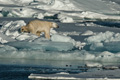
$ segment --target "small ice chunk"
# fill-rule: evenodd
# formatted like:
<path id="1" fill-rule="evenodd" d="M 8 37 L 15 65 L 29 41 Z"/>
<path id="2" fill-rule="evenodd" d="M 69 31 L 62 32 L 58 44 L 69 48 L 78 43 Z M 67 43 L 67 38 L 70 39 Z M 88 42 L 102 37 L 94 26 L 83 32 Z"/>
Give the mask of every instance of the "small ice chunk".
<path id="1" fill-rule="evenodd" d="M 74 46 L 75 44 L 75 40 L 70 37 L 57 34 L 54 34 L 53 36 L 52 34 L 51 41 L 58 42 L 68 42 L 73 43 Z"/>
<path id="2" fill-rule="evenodd" d="M 53 36 L 52 34 L 51 41 L 58 42 L 68 42 L 73 44 L 73 46 L 75 46 L 77 48 L 81 50 L 85 45 L 86 44 L 79 42 L 81 41 L 76 41 L 70 37 L 62 35 L 56 34 L 54 34 Z"/>
<path id="3" fill-rule="evenodd" d="M 104 33 L 101 32 L 95 35 L 91 36 L 86 39 L 87 42 L 90 43 L 101 42 L 105 42 L 103 41 L 107 42 L 112 39 L 115 34 L 114 32 L 107 31 Z"/>
<path id="4" fill-rule="evenodd" d="M 118 58 L 114 56 L 116 55 L 112 53 L 107 51 L 105 51 L 103 52 L 98 55 L 97 55 L 95 59 L 98 61 L 109 62 L 114 62 L 118 61 Z"/>
<path id="5" fill-rule="evenodd" d="M 119 68 L 118 66 L 109 65 L 107 66 L 103 66 L 103 69 L 110 70 L 120 69 Z"/>
<path id="6" fill-rule="evenodd" d="M 59 74 L 70 74 L 65 72 L 59 72 L 61 73 L 56 73 Z"/>
<path id="7" fill-rule="evenodd" d="M 3 39 L 3 38 L 0 37 L 0 42 L 3 43 L 7 43 L 8 41 Z"/>
<path id="8" fill-rule="evenodd" d="M 86 63 L 85 65 L 88 67 L 102 67 L 102 64 L 98 63 Z"/>
<path id="9" fill-rule="evenodd" d="M 104 47 L 103 43 L 97 42 L 99 43 L 96 42 L 90 45 L 90 50 L 98 51 L 102 51 L 106 50 Z"/>
<path id="10" fill-rule="evenodd" d="M 33 15 L 34 18 L 43 19 L 44 17 L 45 16 L 41 13 L 37 13 Z"/>
<path id="11" fill-rule="evenodd" d="M 89 30 L 86 31 L 80 35 L 85 36 L 94 35 L 94 32 Z"/>
<path id="12" fill-rule="evenodd" d="M 3 17 L 3 14 L 0 13 L 0 17 Z"/>
<path id="13" fill-rule="evenodd" d="M 91 48 L 90 49 L 90 50 L 103 51 L 107 50 L 111 52 L 119 52 L 120 50 L 119 49 L 119 45 L 120 41 L 119 43 L 120 39 L 120 36 L 119 38 L 120 34 L 118 33 L 111 32 L 109 31 L 105 31 L 107 32 L 102 33 L 104 32 L 101 32 L 92 36 L 91 36 L 87 38 L 86 37 L 86 41 L 87 45 L 91 45 L 87 47 Z"/>

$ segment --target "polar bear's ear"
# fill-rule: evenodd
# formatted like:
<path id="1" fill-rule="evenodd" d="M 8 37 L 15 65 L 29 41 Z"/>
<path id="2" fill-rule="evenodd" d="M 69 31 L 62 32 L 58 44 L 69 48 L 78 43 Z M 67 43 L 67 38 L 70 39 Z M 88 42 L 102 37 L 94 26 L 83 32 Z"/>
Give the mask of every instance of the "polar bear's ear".
<path id="1" fill-rule="evenodd" d="M 52 22 L 52 27 L 55 28 L 59 28 L 58 24 L 54 22 Z"/>

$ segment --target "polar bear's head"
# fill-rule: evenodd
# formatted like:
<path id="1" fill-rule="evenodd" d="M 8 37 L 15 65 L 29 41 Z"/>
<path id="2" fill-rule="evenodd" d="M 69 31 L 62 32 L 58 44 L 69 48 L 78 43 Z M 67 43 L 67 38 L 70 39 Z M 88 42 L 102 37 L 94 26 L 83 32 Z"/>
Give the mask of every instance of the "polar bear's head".
<path id="1" fill-rule="evenodd" d="M 29 32 L 28 28 L 26 26 L 22 26 L 21 28 L 21 32 Z"/>
<path id="2" fill-rule="evenodd" d="M 52 22 L 52 28 L 59 28 L 58 24 L 54 22 Z"/>

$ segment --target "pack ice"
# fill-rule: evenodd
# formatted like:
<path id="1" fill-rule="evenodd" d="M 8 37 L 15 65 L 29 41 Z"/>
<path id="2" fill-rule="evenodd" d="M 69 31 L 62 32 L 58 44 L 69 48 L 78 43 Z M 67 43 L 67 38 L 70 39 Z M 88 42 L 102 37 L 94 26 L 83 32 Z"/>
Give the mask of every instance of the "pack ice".
<path id="1" fill-rule="evenodd" d="M 25 25 L 27 24 L 23 21 L 22 20 L 18 21 L 4 22 L 3 21 L 3 26 L 1 27 L 0 32 L 2 33 L 1 36 L 1 43 L 7 43 L 5 44 L 16 48 L 19 49 L 39 50 L 48 51 L 66 51 L 71 50 L 75 47 L 74 46 L 71 40 L 72 40 L 71 38 L 64 36 L 63 36 L 58 39 L 62 39 L 60 41 L 56 42 L 54 40 L 55 39 L 59 37 L 60 36 L 53 36 L 56 34 L 51 35 L 52 37 L 53 39 L 54 37 L 53 42 L 51 39 L 51 41 L 46 39 L 43 37 L 42 38 L 32 34 L 26 33 L 21 33 L 20 30 L 21 26 Z M 69 41 L 63 41 L 63 38 L 65 38 Z"/>
<path id="2" fill-rule="evenodd" d="M 102 33 L 104 32 L 101 32 L 95 35 L 91 36 L 87 38 L 86 39 L 87 45 L 86 46 L 90 45 L 88 46 L 90 46 L 89 49 L 95 51 L 105 51 L 116 52 L 120 52 L 120 47 L 119 49 L 120 44 L 119 46 L 120 40 L 120 33 L 116 33 L 109 31 L 105 31 L 107 32 Z"/>
<path id="3" fill-rule="evenodd" d="M 64 35 L 68 33 L 66 31 L 66 33 L 61 32 L 61 33 L 54 30 L 51 30 L 51 40 L 48 40 L 44 38 L 44 34 L 41 34 L 41 37 L 39 37 L 30 33 L 21 33 L 20 31 L 20 27 L 27 24 L 22 20 L 17 20 L 19 21 L 6 21 L 1 23 L 2 27 L 0 27 L 0 58 L 23 58 L 34 59 L 55 60 L 91 60 L 95 61 L 112 62 L 119 62 L 120 60 L 120 51 L 119 47 L 120 39 L 120 33 L 110 32 L 112 31 L 101 32 L 97 32 L 95 33 L 91 31 L 87 31 L 80 36 L 88 36 L 85 40 L 84 44 L 79 41 L 75 41 L 72 37 Z M 47 18 L 48 19 L 54 19 L 52 20 L 58 19 L 61 23 L 59 24 L 66 23 L 73 23 L 76 25 L 78 24 L 74 23 L 78 21 L 89 20 L 112 20 L 120 20 L 119 11 L 120 9 L 118 4 L 111 2 L 112 3 L 105 2 L 101 0 L 23 0 L 0 0 L 0 3 L 5 7 L 0 7 L 1 13 L 0 11 L 0 16 L 7 17 L 29 17 L 43 19 Z M 82 23 L 84 24 L 79 26 L 98 26 L 96 27 L 100 26 L 93 23 L 85 23 L 87 24 Z M 79 36 L 81 32 L 77 32 L 72 34 L 77 34 L 77 36 Z M 12 4 L 12 7 L 9 6 Z M 69 30 L 69 26 L 67 26 L 68 28 Z M 94 6 L 92 5 L 95 4 Z M 77 26 L 72 26 L 75 27 Z"/>
<path id="4" fill-rule="evenodd" d="M 41 0 L 18 0 L 20 1 L 14 0 L 0 0 L 0 3 L 6 5 L 6 8 L 5 6 L 0 8 L 1 9 L 0 16 L 7 17 L 30 17 L 42 19 L 48 18 L 49 19 L 58 19 L 60 22 L 65 23 L 71 23 L 80 21 L 85 20 L 99 20 L 97 19 L 104 20 L 120 20 L 119 13 L 119 9 L 120 11 L 119 5 L 113 2 L 108 1 L 108 2 L 100 0 L 91 0 L 93 1 L 85 0 L 86 1 L 80 0 L 43 0 L 45 1 Z M 9 5 L 13 5 L 13 7 L 9 7 Z M 16 4 L 17 3 L 19 4 Z M 96 5 L 93 5 L 94 4 Z M 111 5 L 113 6 L 110 6 Z"/>
<path id="5" fill-rule="evenodd" d="M 39 37 L 30 33 L 21 33 L 20 31 L 20 27 L 27 24 L 22 20 L 17 20 L 19 21 L 14 21 L 8 22 L 6 21 L 1 24 L 3 25 L 0 29 L 1 34 L 0 37 L 1 38 L 0 41 L 1 42 L 0 47 L 0 57 L 3 58 L 17 58 L 34 59 L 53 60 L 90 60 L 94 61 L 113 62 L 119 62 L 120 58 L 119 44 L 118 44 L 120 39 L 119 35 L 120 35 L 119 33 L 116 33 L 108 31 L 104 32 L 96 33 L 92 32 L 92 34 L 87 38 L 84 40 L 86 41 L 84 45 L 80 41 L 76 41 L 70 37 L 66 35 L 64 35 L 65 33 L 62 34 L 60 31 L 60 33 L 54 30 L 51 30 L 51 40 L 44 38 L 44 34 L 41 34 L 41 37 Z M 111 45 L 115 46 L 114 45 L 113 42 L 114 43 L 117 44 L 116 49 L 114 49 Z M 86 36 L 90 31 L 86 31 L 83 36 L 85 35 Z M 117 53 L 113 53 L 114 50 Z M 111 43 L 112 41 L 113 43 Z M 87 50 L 86 48 L 87 46 Z M 82 47 L 82 51 L 81 49 Z"/>

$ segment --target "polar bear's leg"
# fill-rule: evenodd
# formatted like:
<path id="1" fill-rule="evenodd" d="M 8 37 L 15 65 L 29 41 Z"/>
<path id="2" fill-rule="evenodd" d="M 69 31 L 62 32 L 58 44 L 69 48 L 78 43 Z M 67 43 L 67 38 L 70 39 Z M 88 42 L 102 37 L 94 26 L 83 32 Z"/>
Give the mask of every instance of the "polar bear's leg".
<path id="1" fill-rule="evenodd" d="M 31 29 L 31 33 L 36 35 L 36 32 L 35 32 L 32 30 Z"/>
<path id="2" fill-rule="evenodd" d="M 45 37 L 48 39 L 50 39 L 50 31 L 48 30 L 43 33 L 45 33 Z"/>
<path id="3" fill-rule="evenodd" d="M 40 37 L 40 33 L 42 32 L 38 31 L 37 30 L 36 35 Z"/>

